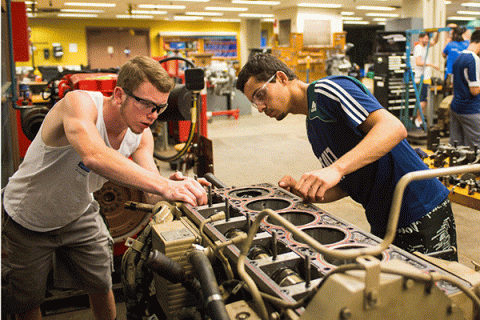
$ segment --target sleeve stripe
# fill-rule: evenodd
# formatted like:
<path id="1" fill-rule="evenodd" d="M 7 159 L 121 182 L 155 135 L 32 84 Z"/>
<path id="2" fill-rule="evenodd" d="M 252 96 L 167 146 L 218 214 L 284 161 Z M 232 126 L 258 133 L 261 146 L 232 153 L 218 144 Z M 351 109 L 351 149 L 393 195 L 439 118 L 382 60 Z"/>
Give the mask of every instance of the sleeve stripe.
<path id="1" fill-rule="evenodd" d="M 325 80 L 323 81 L 319 81 L 316 86 L 315 91 L 316 92 L 323 94 L 334 100 L 340 102 L 342 108 L 347 114 L 353 120 L 360 125 L 365 120 L 369 113 L 344 89 L 337 84 L 330 80 Z"/>

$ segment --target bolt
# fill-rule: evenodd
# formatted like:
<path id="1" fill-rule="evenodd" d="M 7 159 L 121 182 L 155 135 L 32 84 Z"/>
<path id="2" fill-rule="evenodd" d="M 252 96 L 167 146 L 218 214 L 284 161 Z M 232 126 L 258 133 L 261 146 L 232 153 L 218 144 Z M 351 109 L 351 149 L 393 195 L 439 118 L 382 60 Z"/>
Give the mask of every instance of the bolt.
<path id="1" fill-rule="evenodd" d="M 408 290 L 412 288 L 413 288 L 414 284 L 414 281 L 411 279 L 407 279 L 403 282 L 403 286 L 404 290 Z"/>
<path id="2" fill-rule="evenodd" d="M 347 320 L 351 318 L 352 317 L 352 313 L 349 308 L 345 307 L 341 309 L 340 314 L 340 319 L 343 320 Z"/>
<path id="3" fill-rule="evenodd" d="M 456 307 L 456 305 L 452 303 L 452 305 L 451 303 L 448 307 L 447 305 L 447 315 L 449 315 L 453 314 L 454 311 Z"/>

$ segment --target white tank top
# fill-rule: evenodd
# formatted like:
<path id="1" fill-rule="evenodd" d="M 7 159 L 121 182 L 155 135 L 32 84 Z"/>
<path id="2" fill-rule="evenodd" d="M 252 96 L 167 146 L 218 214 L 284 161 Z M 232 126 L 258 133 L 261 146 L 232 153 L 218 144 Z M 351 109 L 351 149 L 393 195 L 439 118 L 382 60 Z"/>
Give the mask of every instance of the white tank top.
<path id="1" fill-rule="evenodd" d="M 94 201 L 93 193 L 101 188 L 107 179 L 93 172 L 84 165 L 81 158 L 71 145 L 60 147 L 51 147 L 44 144 L 41 135 L 42 125 L 27 151 L 24 159 L 18 170 L 9 180 L 4 193 L 4 207 L 9 216 L 15 221 L 27 229 L 44 232 L 60 228 L 80 217 Z M 103 115 L 103 95 L 99 92 L 85 91 L 91 96 L 98 111 L 96 127 L 107 146 L 111 148 L 108 138 Z M 127 132 L 118 151 L 127 158 L 138 148 L 142 134 L 136 134 L 127 128 Z"/>

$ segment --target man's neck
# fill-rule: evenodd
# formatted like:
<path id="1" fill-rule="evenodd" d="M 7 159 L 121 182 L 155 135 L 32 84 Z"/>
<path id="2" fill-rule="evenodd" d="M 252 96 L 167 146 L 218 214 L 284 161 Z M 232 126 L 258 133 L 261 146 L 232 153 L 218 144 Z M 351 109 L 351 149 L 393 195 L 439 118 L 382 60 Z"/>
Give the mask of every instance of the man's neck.
<path id="1" fill-rule="evenodd" d="M 124 121 L 120 112 L 120 107 L 115 102 L 112 95 L 112 97 L 104 97 L 104 107 L 103 111 L 104 121 L 108 135 L 117 136 L 125 132 L 127 125 Z"/>

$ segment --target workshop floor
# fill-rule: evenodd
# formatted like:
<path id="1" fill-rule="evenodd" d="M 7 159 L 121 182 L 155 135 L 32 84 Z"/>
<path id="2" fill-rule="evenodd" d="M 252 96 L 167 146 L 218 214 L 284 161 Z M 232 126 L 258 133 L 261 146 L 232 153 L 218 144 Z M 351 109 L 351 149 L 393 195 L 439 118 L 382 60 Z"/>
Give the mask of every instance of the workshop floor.
<path id="1" fill-rule="evenodd" d="M 212 122 L 208 124 L 208 137 L 213 141 L 214 159 L 214 172 L 216 177 L 228 186 L 246 186 L 254 184 L 267 182 L 276 184 L 283 175 L 288 174 L 297 179 L 305 172 L 318 168 L 318 162 L 313 153 L 307 140 L 305 128 L 305 117 L 290 115 L 281 122 L 269 118 L 253 109 L 252 115 L 241 116 L 238 120 L 230 119 L 224 116 L 212 118 Z M 480 263 L 480 211 L 453 204 L 453 208 L 457 226 L 459 258 L 461 263 L 473 269 L 472 259 Z M 347 221 L 366 231 L 370 230 L 361 206 L 349 198 L 346 198 L 331 204 L 326 204 L 317 205 L 322 209 Z M 90 310 L 78 311 L 48 316 L 44 319 L 57 320 L 86 320 L 93 319 Z M 125 320 L 125 303 L 117 303 L 118 320 Z M 162 164 L 162 175 L 167 176 L 171 171 L 168 164 Z"/>

